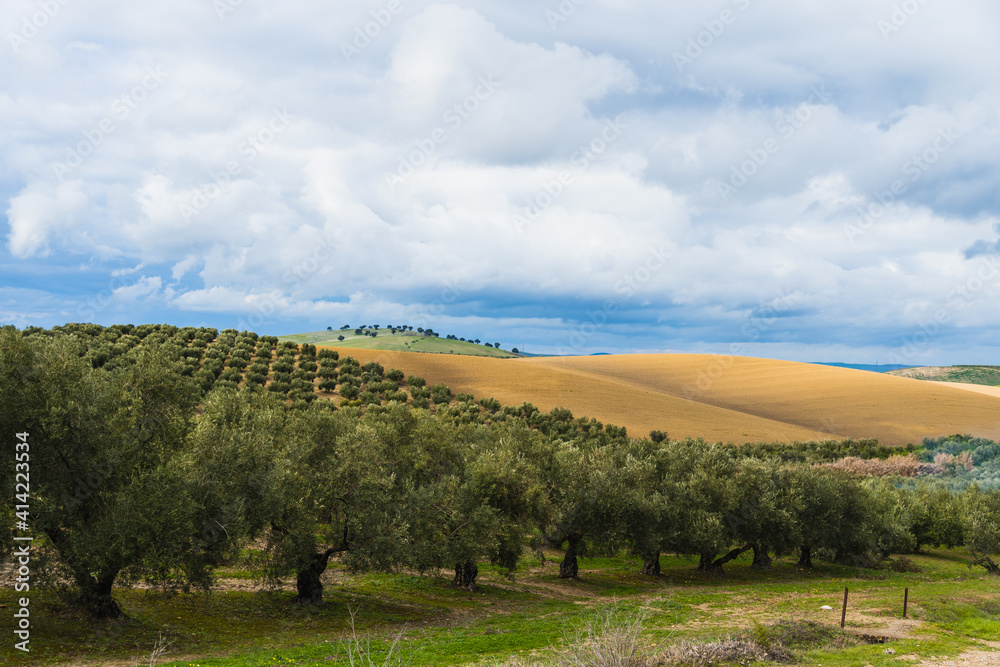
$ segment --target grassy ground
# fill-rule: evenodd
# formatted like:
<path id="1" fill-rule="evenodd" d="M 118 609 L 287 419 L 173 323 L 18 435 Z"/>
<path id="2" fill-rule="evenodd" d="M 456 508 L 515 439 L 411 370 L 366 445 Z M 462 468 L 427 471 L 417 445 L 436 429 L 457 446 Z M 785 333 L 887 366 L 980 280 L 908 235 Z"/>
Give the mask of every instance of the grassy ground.
<path id="1" fill-rule="evenodd" d="M 356 335 L 352 331 L 324 331 L 280 336 L 279 340 L 291 340 L 296 342 L 347 348 L 377 350 L 423 352 L 428 353 L 451 354 L 505 358 L 513 358 L 519 356 L 507 351 L 467 341 L 449 340 L 442 338 L 426 337 L 414 332 L 392 334 L 387 331 L 380 330 L 377 337 Z M 337 340 L 340 335 L 345 337 L 344 341 Z"/>
<path id="2" fill-rule="evenodd" d="M 983 385 L 988 386 L 1000 386 L 1000 366 L 952 366 L 950 367 L 922 367 L 891 371 L 889 374 L 918 379 Z"/>
<path id="3" fill-rule="evenodd" d="M 511 583 L 484 566 L 481 572 L 482 593 L 473 594 L 451 588 L 446 578 L 402 575 L 349 575 L 336 567 L 327 574 L 325 605 L 306 609 L 290 604 L 290 590 L 248 591 L 246 572 L 224 572 L 223 590 L 210 594 L 166 595 L 150 591 L 122 591 L 118 595 L 129 621 L 93 623 L 72 613 L 54 593 L 31 593 L 32 651 L 27 657 L 12 650 L 10 638 L 0 648 L 0 665 L 149 665 L 149 653 L 160 635 L 173 642 L 170 653 L 158 663 L 191 667 L 262 667 L 276 665 L 346 665 L 352 615 L 356 634 L 377 658 L 397 634 L 403 663 L 417 665 L 487 664 L 513 656 L 550 660 L 578 626 L 610 606 L 623 618 L 640 611 L 644 616 L 644 642 L 661 646 L 687 641 L 705 641 L 787 621 L 810 621 L 837 629 L 844 586 L 850 589 L 846 629 L 853 635 L 886 638 L 886 645 L 860 642 L 834 650 L 825 642 L 796 649 L 799 664 L 848 665 L 898 665 L 901 657 L 955 656 L 985 641 L 1000 641 L 1000 580 L 969 568 L 962 552 L 938 551 L 910 558 L 921 572 L 898 573 L 821 564 L 812 572 L 798 571 L 791 560 L 779 560 L 773 572 L 752 572 L 746 559 L 730 563 L 724 576 L 697 574 L 692 561 L 663 557 L 663 576 L 655 579 L 636 574 L 640 564 L 632 558 L 581 559 L 581 582 L 559 581 L 556 562 L 529 560 Z M 15 594 L 6 588 L 0 594 L 6 617 L 15 606 Z M 903 589 L 910 588 L 910 621 L 901 620 Z"/>

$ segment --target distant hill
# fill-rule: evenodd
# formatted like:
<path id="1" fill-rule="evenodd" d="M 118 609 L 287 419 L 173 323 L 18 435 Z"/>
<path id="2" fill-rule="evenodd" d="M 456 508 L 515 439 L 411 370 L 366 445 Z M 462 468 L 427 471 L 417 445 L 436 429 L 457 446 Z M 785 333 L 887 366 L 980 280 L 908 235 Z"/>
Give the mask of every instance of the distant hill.
<path id="1" fill-rule="evenodd" d="M 914 367 L 911 366 L 892 364 L 878 365 L 864 364 L 851 364 L 836 362 L 811 362 L 812 364 L 844 368 L 876 372 L 887 372 L 900 370 Z"/>
<path id="2" fill-rule="evenodd" d="M 924 438 L 960 432 L 1000 440 L 1000 398 L 929 382 L 925 384 L 881 373 L 864 373 L 821 365 L 726 356 L 678 354 L 648 354 L 526 358 L 506 361 L 470 356 L 406 354 L 402 352 L 357 350 L 349 353 L 363 363 L 372 361 L 426 378 L 428 386 L 443 382 L 453 393 L 495 398 L 505 405 L 518 405 L 526 400 L 545 412 L 559 406 L 600 421 L 626 427 L 629 434 L 640 438 L 655 429 L 666 431 L 672 438 L 703 437 L 710 441 L 745 442 L 798 441 L 873 437 L 888 445 L 920 444 Z"/>
<path id="3" fill-rule="evenodd" d="M 416 352 L 465 355 L 505 358 L 514 358 L 520 356 L 511 352 L 473 342 L 427 336 L 412 331 L 392 333 L 386 330 L 378 330 L 378 336 L 356 335 L 353 330 L 329 330 L 279 336 L 278 340 L 287 340 L 295 342 L 355 349 Z M 343 336 L 344 340 L 340 341 L 338 336 Z"/>
<path id="4" fill-rule="evenodd" d="M 913 367 L 890 372 L 891 375 L 916 379 L 943 382 L 949 382 L 993 386 L 1000 386 L 1000 366 L 959 365 L 948 367 Z"/>

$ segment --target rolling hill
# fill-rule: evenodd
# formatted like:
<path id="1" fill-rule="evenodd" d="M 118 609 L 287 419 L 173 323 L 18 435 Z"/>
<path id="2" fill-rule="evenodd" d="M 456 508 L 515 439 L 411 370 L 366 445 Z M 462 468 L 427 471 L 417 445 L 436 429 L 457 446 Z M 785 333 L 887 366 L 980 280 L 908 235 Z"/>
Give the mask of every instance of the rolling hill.
<path id="1" fill-rule="evenodd" d="M 506 358 L 513 358 L 518 356 L 511 352 L 468 341 L 454 340 L 426 336 L 412 332 L 400 332 L 396 334 L 380 331 L 378 336 L 355 335 L 353 330 L 329 330 L 280 336 L 278 340 L 289 340 L 298 343 L 308 343 L 327 346 L 335 346 L 341 348 L 450 354 Z M 344 335 L 345 341 L 337 340 L 340 335 Z"/>
<path id="2" fill-rule="evenodd" d="M 493 396 L 505 404 L 532 403 L 542 410 L 564 407 L 576 414 L 627 427 L 630 434 L 640 437 L 655 429 L 666 431 L 673 437 L 703 437 L 708 440 L 730 442 L 812 440 L 873 437 L 892 445 L 919 444 L 924 437 L 963 433 L 1000 440 L 1000 397 L 899 377 L 818 365 L 749 358 L 678 354 L 499 359 L 350 348 L 341 350 L 362 362 L 375 361 L 423 377 L 431 384 L 444 382 L 455 392 L 468 392 L 479 398 Z"/>
<path id="3" fill-rule="evenodd" d="M 892 371 L 888 374 L 903 377 L 941 382 L 964 383 L 989 386 L 1000 386 L 1000 366 L 974 366 L 962 365 L 947 367 L 918 367 Z"/>

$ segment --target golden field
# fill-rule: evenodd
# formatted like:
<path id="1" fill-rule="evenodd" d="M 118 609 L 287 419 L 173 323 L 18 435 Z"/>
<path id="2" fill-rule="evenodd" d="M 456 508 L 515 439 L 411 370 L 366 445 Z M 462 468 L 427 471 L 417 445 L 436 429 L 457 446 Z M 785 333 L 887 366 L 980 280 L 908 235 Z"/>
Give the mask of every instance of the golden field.
<path id="1" fill-rule="evenodd" d="M 631 436 L 642 437 L 654 429 L 668 432 L 671 438 L 702 437 L 709 441 L 744 442 L 812 440 L 873 437 L 889 445 L 919 444 L 923 438 L 960 433 L 1000 440 L 1000 397 L 936 383 L 840 368 L 754 358 L 688 354 L 652 354 L 504 359 L 340 348 L 340 354 L 424 377 L 429 384 L 446 383 L 454 393 L 469 393 L 479 398 L 493 396 L 506 405 L 530 402 L 543 411 L 562 406 L 575 414 L 626 427 Z"/>

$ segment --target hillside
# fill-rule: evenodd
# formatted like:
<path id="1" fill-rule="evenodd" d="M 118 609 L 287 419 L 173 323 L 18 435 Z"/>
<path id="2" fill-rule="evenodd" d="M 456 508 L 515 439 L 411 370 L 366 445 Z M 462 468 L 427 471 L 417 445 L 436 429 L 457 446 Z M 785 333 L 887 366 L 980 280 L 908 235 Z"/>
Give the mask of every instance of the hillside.
<path id="1" fill-rule="evenodd" d="M 991 386 L 1000 386 L 1000 366 L 971 366 L 961 365 L 948 367 L 918 367 L 892 371 L 888 374 L 914 379 Z"/>
<path id="2" fill-rule="evenodd" d="M 440 354 L 450 354 L 506 358 L 512 358 L 519 356 L 507 351 L 468 341 L 454 340 L 426 336 L 413 332 L 399 332 L 392 334 L 382 330 L 377 337 L 354 334 L 353 330 L 328 330 L 280 336 L 278 340 L 287 340 L 299 343 L 307 343 L 353 349 L 418 352 Z M 340 335 L 345 336 L 343 341 L 337 340 Z"/>
<path id="3" fill-rule="evenodd" d="M 891 445 L 919 444 L 924 438 L 963 432 L 993 439 L 1000 438 L 1000 398 L 900 377 L 802 363 L 707 355 L 625 355 L 519 359 L 507 360 L 354 349 L 343 351 L 364 363 L 372 360 L 425 378 L 430 383 L 447 383 L 454 392 L 467 392 L 479 397 L 495 396 L 503 404 L 532 403 L 543 410 L 564 406 L 578 416 L 586 416 L 626 427 L 631 435 L 644 436 L 654 429 L 667 431 L 673 437 L 703 437 L 709 440 L 737 442 L 873 437 Z"/>

